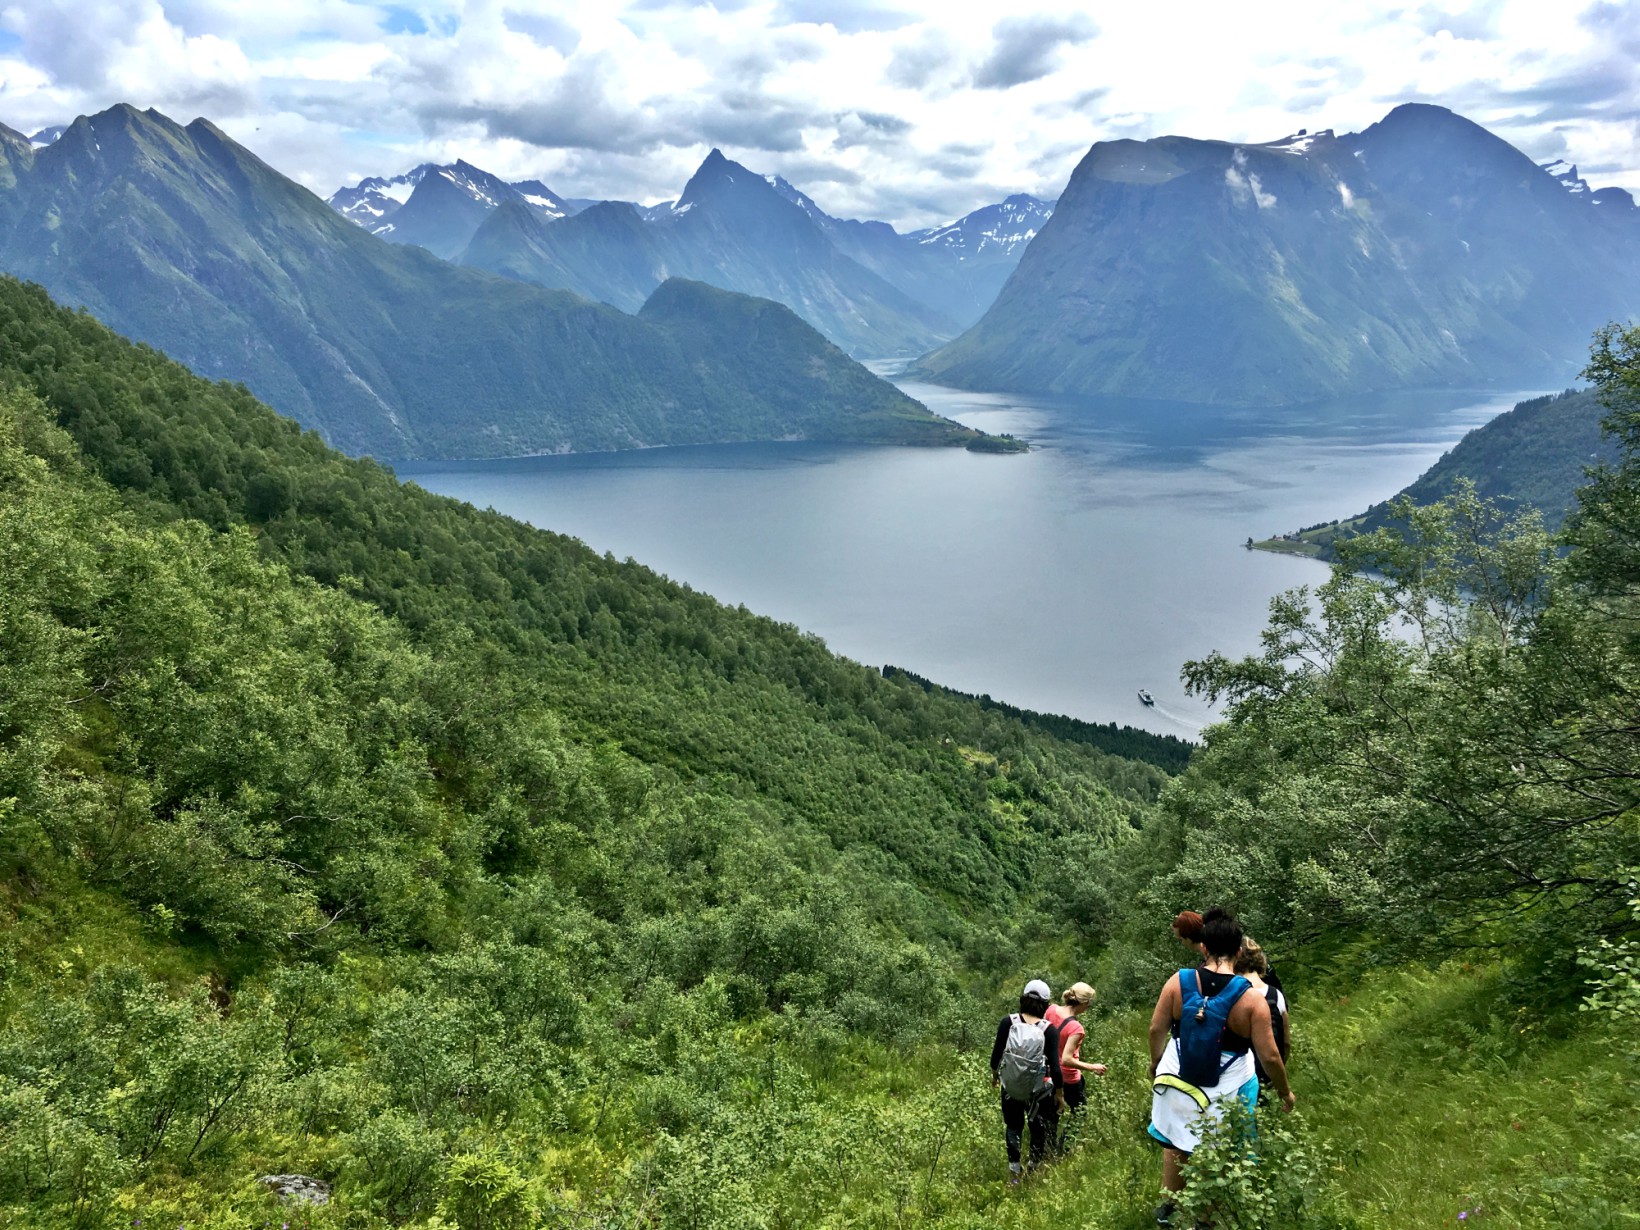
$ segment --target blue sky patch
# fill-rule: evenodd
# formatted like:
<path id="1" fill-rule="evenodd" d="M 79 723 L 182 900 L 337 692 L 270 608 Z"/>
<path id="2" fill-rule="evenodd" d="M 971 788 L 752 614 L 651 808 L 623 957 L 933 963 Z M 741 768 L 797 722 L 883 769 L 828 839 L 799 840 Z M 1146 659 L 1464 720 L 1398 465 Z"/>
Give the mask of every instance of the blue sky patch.
<path id="1" fill-rule="evenodd" d="M 392 5 L 385 8 L 380 28 L 390 34 L 407 33 L 417 35 L 425 35 L 428 31 L 427 25 L 421 16 L 413 10 L 402 6 Z"/>

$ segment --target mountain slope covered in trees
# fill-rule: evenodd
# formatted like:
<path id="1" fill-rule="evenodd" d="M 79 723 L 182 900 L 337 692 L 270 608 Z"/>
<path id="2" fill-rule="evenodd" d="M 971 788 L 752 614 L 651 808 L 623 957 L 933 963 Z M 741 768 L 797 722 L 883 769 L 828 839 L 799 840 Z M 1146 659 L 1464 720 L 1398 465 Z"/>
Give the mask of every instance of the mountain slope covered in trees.
<path id="1" fill-rule="evenodd" d="M 1541 537 L 1503 535 L 1516 567 L 1500 589 L 1443 550 L 1460 507 L 1376 546 L 1375 575 L 1338 571 L 1319 601 L 1282 600 L 1262 659 L 1193 665 L 1192 680 L 1233 705 L 1178 778 L 961 697 L 838 659 L 813 639 L 557 537 L 398 483 L 380 465 L 341 456 L 232 385 L 211 383 L 12 282 L 0 282 L 0 1150 L 0 1222 L 38 1227 L 192 1226 L 516 1230 L 543 1225 L 1034 1227 L 1048 1204 L 1127 1230 L 1150 1224 L 1158 1162 L 1138 1127 L 1147 1095 L 1142 1006 L 1180 957 L 1166 924 L 1180 906 L 1232 900 L 1280 964 L 1294 999 L 1299 1120 L 1263 1119 L 1258 1146 L 1202 1150 L 1191 1179 L 1221 1225 L 1327 1230 L 1449 1225 L 1478 1215 L 1537 1230 L 1623 1225 L 1640 1156 L 1631 1103 L 1640 903 L 1630 902 L 1640 755 L 1625 716 L 1634 668 L 1640 333 L 1608 335 L 1592 370 L 1626 425 L 1620 463 L 1585 492 L 1560 562 Z M 1010 1192 L 983 1046 L 1017 986 L 1029 975 L 1096 981 L 1103 999 L 1083 1054 L 1110 1061 L 1065 1161 Z M 332 1185 L 325 1208 L 282 1207 L 257 1177 L 298 1172 Z"/>
<path id="2" fill-rule="evenodd" d="M 702 360 L 662 326 L 571 295 L 454 267 L 411 245 L 390 245 L 367 234 L 202 120 L 183 128 L 158 114 L 121 106 L 76 122 L 53 144 L 37 152 L 11 142 L 0 148 L 0 265 L 212 376 L 236 380 L 345 450 L 390 457 L 466 457 L 786 437 L 867 438 L 862 421 L 923 419 L 922 439 L 962 443 L 976 434 L 934 418 L 885 382 L 874 380 L 812 330 L 784 330 L 784 355 L 724 365 L 754 381 L 728 384 L 699 374 Z M 780 388 L 757 382 L 779 365 L 804 377 Z M 801 429 L 771 406 L 813 403 Z M 731 352 L 741 343 L 725 329 L 719 343 Z"/>
<path id="3" fill-rule="evenodd" d="M 1607 410 L 1594 390 L 1569 390 L 1524 401 L 1467 434 L 1423 474 L 1400 492 L 1353 517 L 1307 528 L 1266 544 L 1273 549 L 1314 551 L 1331 559 L 1337 541 L 1405 523 L 1405 517 L 1397 511 L 1409 503 L 1422 507 L 1452 496 L 1465 486 L 1482 498 L 1516 510 L 1536 509 L 1548 529 L 1557 530 L 1575 505 L 1577 492 L 1586 482 L 1589 469 L 1617 460 L 1617 447 L 1601 430 Z"/>

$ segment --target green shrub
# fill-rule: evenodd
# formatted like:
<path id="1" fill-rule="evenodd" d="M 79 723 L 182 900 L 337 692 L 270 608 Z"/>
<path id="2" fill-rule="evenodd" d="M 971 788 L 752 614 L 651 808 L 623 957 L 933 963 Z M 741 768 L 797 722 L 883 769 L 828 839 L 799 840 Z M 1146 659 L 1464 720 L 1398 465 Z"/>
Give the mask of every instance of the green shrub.
<path id="1" fill-rule="evenodd" d="M 1238 1099 L 1229 1105 L 1223 1118 L 1211 1123 L 1186 1165 L 1186 1190 L 1179 1199 L 1182 1222 L 1206 1222 L 1220 1230 L 1346 1230 L 1356 1223 L 1339 1212 L 1339 1200 L 1328 1175 L 1335 1162 L 1326 1143 L 1310 1139 L 1290 1117 L 1270 1108 L 1256 1118 Z"/>
<path id="2" fill-rule="evenodd" d="M 460 1230 L 509 1230 L 527 1225 L 532 1219 L 525 1180 L 503 1161 L 489 1154 L 468 1153 L 455 1156 L 449 1163 L 441 1212 L 454 1220 Z"/>
<path id="3" fill-rule="evenodd" d="M 350 1135 L 347 1142 L 348 1156 L 343 1168 L 343 1180 L 360 1193 L 368 1206 L 397 1224 L 422 1217 L 434 1208 L 438 1194 L 443 1146 L 439 1136 L 407 1114 L 390 1109 L 372 1119 Z"/>

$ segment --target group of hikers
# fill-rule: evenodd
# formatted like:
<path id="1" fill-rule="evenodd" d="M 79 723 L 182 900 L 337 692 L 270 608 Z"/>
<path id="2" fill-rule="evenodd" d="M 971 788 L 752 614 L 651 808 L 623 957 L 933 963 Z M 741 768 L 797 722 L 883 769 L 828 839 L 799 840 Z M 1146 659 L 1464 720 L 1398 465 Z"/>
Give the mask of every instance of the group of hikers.
<path id="1" fill-rule="evenodd" d="M 1263 1090 L 1271 1090 L 1287 1112 L 1295 1104 L 1286 1069 L 1289 1041 L 1288 1009 L 1282 986 L 1259 945 L 1246 935 L 1230 910 L 1215 907 L 1204 915 L 1184 910 L 1173 920 L 1173 933 L 1198 959 L 1169 978 L 1159 993 L 1149 1027 L 1152 1097 L 1149 1135 L 1163 1147 L 1163 1186 L 1170 1194 L 1184 1190 L 1183 1163 L 1198 1145 L 1208 1121 L 1222 1117 L 1225 1107 L 1239 1099 L 1252 1115 Z M 1056 1005 L 1044 980 L 1032 979 L 1024 988 L 1017 1011 L 1000 1020 L 991 1057 L 992 1086 L 1000 1091 L 1011 1184 L 1020 1182 L 1026 1168 L 1021 1154 L 1029 1131 L 1029 1167 L 1035 1167 L 1060 1145 L 1060 1117 L 1079 1113 L 1086 1101 L 1084 1074 L 1102 1076 L 1107 1066 L 1081 1058 L 1084 1028 L 1078 1019 L 1094 1001 L 1094 989 L 1079 981 L 1066 990 Z M 1170 1197 L 1155 1212 L 1160 1225 L 1171 1225 L 1177 1206 Z"/>

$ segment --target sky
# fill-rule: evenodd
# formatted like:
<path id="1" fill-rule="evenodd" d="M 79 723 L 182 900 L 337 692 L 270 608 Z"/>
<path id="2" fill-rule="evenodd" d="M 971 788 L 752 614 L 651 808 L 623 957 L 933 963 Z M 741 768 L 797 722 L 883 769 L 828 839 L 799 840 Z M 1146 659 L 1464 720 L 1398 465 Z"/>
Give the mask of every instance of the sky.
<path id="1" fill-rule="evenodd" d="M 1402 101 L 1437 102 L 1485 125 L 1539 161 L 1574 161 L 1593 186 L 1620 185 L 1640 194 L 1640 0 L 1456 0 L 1450 3 L 1178 0 L 1153 5 L 901 0 L 626 0 L 368 3 L 339 0 L 0 0 L 0 121 L 26 134 L 123 101 L 186 121 L 204 115 L 275 167 L 325 196 L 342 184 L 460 157 L 509 179 L 540 178 L 561 195 L 655 202 L 673 198 L 712 146 L 760 172 L 783 174 L 836 216 L 886 219 L 903 229 L 934 224 L 1019 191 L 1056 197 L 1086 147 L 1099 140 L 1177 134 L 1240 141 L 1269 141 L 1302 128 L 1359 131 Z"/>

